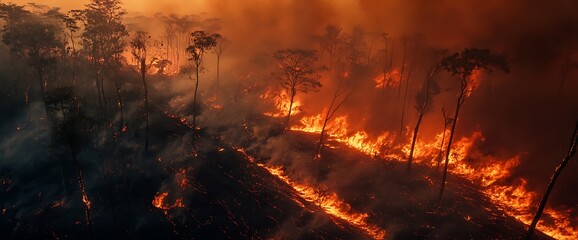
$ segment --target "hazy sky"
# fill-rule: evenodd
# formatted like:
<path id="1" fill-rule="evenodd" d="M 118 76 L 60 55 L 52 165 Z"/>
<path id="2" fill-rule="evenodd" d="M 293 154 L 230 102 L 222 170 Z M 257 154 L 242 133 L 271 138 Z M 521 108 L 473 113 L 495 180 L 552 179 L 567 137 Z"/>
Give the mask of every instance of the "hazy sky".
<path id="1" fill-rule="evenodd" d="M 124 7 L 130 12 L 139 12 L 150 13 L 163 12 L 163 10 L 171 9 L 172 12 L 183 14 L 186 13 L 196 13 L 205 11 L 203 4 L 206 0 L 191 0 L 187 1 L 173 0 L 122 0 Z M 90 2 L 90 0 L 14 0 L 6 1 L 0 0 L 0 2 L 11 2 L 17 4 L 36 3 L 51 6 L 59 6 L 66 10 L 73 9 L 82 9 L 84 5 Z M 151 3 L 155 3 L 154 7 Z M 194 8 L 201 8 L 200 10 Z"/>

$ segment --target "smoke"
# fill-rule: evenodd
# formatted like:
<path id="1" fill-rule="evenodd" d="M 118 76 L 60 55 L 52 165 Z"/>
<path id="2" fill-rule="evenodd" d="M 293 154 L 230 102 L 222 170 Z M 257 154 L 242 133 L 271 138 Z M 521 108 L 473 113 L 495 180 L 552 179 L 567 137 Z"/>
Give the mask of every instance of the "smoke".
<path id="1" fill-rule="evenodd" d="M 356 28 L 365 36 L 367 52 L 371 46 L 374 55 L 384 46 L 378 35 L 385 32 L 392 38 L 393 68 L 399 70 L 403 56 L 402 39 L 412 39 L 417 36 L 421 39 L 420 50 L 410 83 L 404 131 L 415 124 L 414 96 L 420 90 L 434 61 L 432 52 L 443 48 L 453 53 L 469 47 L 485 48 L 507 57 L 511 65 L 511 73 L 494 72 L 481 74 L 481 84 L 466 101 L 460 116 L 456 137 L 468 136 L 479 129 L 486 140 L 476 145 L 479 154 L 497 159 L 508 159 L 521 154 L 521 162 L 510 178 L 524 177 L 531 191 L 542 193 L 548 178 L 566 151 L 570 132 L 578 115 L 578 80 L 578 69 L 570 67 L 578 63 L 578 19 L 575 15 L 578 3 L 568 0 L 555 2 L 533 1 L 428 1 L 410 0 L 374 1 L 286 0 L 278 1 L 250 0 L 246 1 L 208 1 L 161 3 L 149 1 L 126 1 L 124 5 L 129 14 L 125 20 L 131 31 L 145 30 L 161 43 L 166 30 L 161 16 L 173 14 L 196 16 L 199 20 L 220 19 L 220 33 L 230 41 L 220 63 L 221 83 L 219 97 L 212 101 L 204 101 L 197 120 L 207 134 L 219 136 L 216 141 L 232 146 L 247 147 L 274 165 L 283 165 L 288 173 L 302 181 L 334 189 L 357 209 L 376 209 L 384 207 L 385 201 L 372 200 L 371 196 L 358 196 L 347 190 L 359 182 L 365 183 L 362 187 L 376 194 L 375 199 L 387 199 L 390 192 L 399 189 L 389 183 L 401 175 L 378 178 L 382 163 L 344 163 L 327 156 L 327 161 L 312 161 L 313 146 L 294 146 L 301 136 L 279 135 L 281 126 L 267 121 L 259 114 L 275 109 L 259 96 L 269 89 L 278 89 L 278 83 L 271 73 L 277 71 L 272 55 L 274 51 L 287 48 L 320 49 L 314 37 L 321 35 L 327 25 L 340 26 L 344 33 L 352 34 Z M 105 158 L 144 162 L 136 169 L 146 172 L 161 183 L 144 191 L 150 196 L 158 191 L 178 192 L 178 181 L 169 173 L 182 166 L 201 168 L 203 164 L 190 164 L 192 132 L 180 133 L 192 117 L 190 109 L 195 82 L 184 73 L 168 79 L 160 76 L 151 77 L 151 101 L 157 103 L 156 112 L 176 115 L 186 120 L 176 119 L 168 125 L 181 124 L 177 129 L 169 127 L 152 130 L 152 149 L 159 154 L 151 156 L 143 151 L 141 142 L 132 139 L 141 139 L 144 126 L 140 96 L 131 96 L 127 101 L 126 119 L 139 119 L 128 123 L 129 131 L 115 143 L 108 140 L 111 134 L 100 135 L 96 144 L 107 148 L 120 147 Z M 337 77 L 330 81 L 327 72 L 322 72 L 322 89 L 317 93 L 298 93 L 297 99 L 302 103 L 302 115 L 295 116 L 322 114 L 326 111 L 340 81 L 352 95 L 337 112 L 337 116 L 347 115 L 351 131 L 364 130 L 374 137 L 385 131 L 399 132 L 401 105 L 405 84 L 399 97 L 396 88 L 383 90 L 375 88 L 374 78 L 381 73 L 378 61 L 371 57 L 360 57 L 369 67 L 335 69 Z M 25 150 L 37 145 L 36 138 L 46 142 L 48 128 L 33 120 L 23 131 L 14 130 L 17 124 L 3 124 L 0 152 L 10 169 L 35 163 L 45 149 Z M 433 139 L 443 128 L 442 107 L 454 111 L 459 81 L 442 72 L 438 78 L 441 92 L 433 97 L 431 109 L 425 116 L 419 139 Z M 552 206 L 576 207 L 578 196 L 571 194 L 578 185 L 572 178 L 578 171 L 576 164 L 572 162 L 562 175 L 550 199 Z M 201 100 L 211 99 L 215 96 L 216 57 L 210 53 L 204 60 L 204 69 L 199 80 Z M 95 173 L 87 180 L 89 188 L 102 187 L 93 185 L 98 177 L 113 169 L 87 163 L 85 171 Z M 408 208 L 417 202 L 435 197 L 425 189 L 413 189 L 420 201 L 391 203 L 397 207 Z M 79 158 L 100 163 L 92 143 L 87 143 Z M 91 77 L 87 72 L 79 94 L 93 98 Z M 82 8 L 82 3 L 67 1 L 48 2 L 44 4 L 71 9 Z M 141 88 L 134 75 L 123 77 L 129 79 L 123 92 L 137 92 Z M 35 120 L 44 111 L 41 105 L 33 102 L 29 110 Z M 293 222 L 281 225 L 280 235 L 297 230 Z M 152 116 L 151 125 L 163 125 L 167 118 Z M 407 77 L 411 55 L 407 54 L 405 76 Z M 320 64 L 327 65 L 327 56 L 322 54 Z M 87 116 L 97 115 L 96 110 L 87 109 Z M 162 170 L 163 176 L 158 175 L 148 167 Z M 55 196 L 58 191 L 56 187 L 46 191 Z M 220 110 L 209 110 L 211 105 L 220 105 Z M 405 226 L 389 226 L 394 232 Z M 185 63 L 187 56 L 181 53 L 181 64 Z M 408 53 L 413 52 L 413 45 L 409 43 Z M 321 225 L 315 220 L 307 224 Z M 352 156 L 351 162 L 361 158 Z M 20 120 L 28 116 L 14 117 Z"/>

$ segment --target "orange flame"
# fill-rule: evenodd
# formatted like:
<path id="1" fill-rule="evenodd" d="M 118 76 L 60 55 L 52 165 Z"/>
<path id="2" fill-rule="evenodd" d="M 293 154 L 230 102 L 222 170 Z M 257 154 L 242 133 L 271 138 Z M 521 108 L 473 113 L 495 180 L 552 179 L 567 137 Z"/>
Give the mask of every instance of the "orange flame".
<path id="1" fill-rule="evenodd" d="M 390 88 L 398 86 L 400 82 L 400 78 L 399 71 L 397 70 L 392 70 L 392 71 L 382 74 L 379 75 L 374 78 L 375 86 L 375 88 Z"/>
<path id="2" fill-rule="evenodd" d="M 161 193 L 157 193 L 152 202 L 153 206 L 155 206 L 155 207 L 163 210 L 166 211 L 176 208 L 183 208 L 184 206 L 182 199 L 183 198 L 177 198 L 173 204 L 167 204 L 166 205 L 165 200 L 169 193 L 167 192 L 163 192 Z"/>
<path id="3" fill-rule="evenodd" d="M 525 179 L 520 178 L 513 183 L 504 184 L 505 180 L 511 175 L 512 169 L 519 165 L 521 156 L 516 156 L 509 159 L 497 159 L 492 156 L 487 156 L 480 153 L 475 148 L 475 143 L 485 141 L 481 131 L 476 131 L 469 137 L 464 137 L 453 144 L 449 160 L 449 172 L 463 177 L 480 186 L 482 193 L 489 198 L 491 202 L 507 214 L 527 225 L 531 223 L 535 209 L 538 194 L 527 190 Z M 326 133 L 333 141 L 343 143 L 364 153 L 371 156 L 379 156 L 387 160 L 400 161 L 406 161 L 411 147 L 411 143 L 401 146 L 393 146 L 394 134 L 386 132 L 375 138 L 371 138 L 365 131 L 359 131 L 349 134 L 347 121 L 347 117 L 343 116 L 334 119 L 326 128 Z M 550 221 L 541 220 L 538 226 L 539 230 L 552 237 L 560 239 L 578 239 L 578 230 L 574 228 L 569 220 L 570 213 L 566 210 L 559 210 L 547 208 L 542 217 Z M 432 167 L 437 165 L 436 159 L 440 153 L 440 147 L 443 133 L 438 133 L 433 141 L 428 142 L 418 140 L 414 149 L 414 158 L 416 163 Z M 321 114 L 302 118 L 299 126 L 293 126 L 290 130 L 314 133 L 320 133 L 323 125 Z M 473 81 L 469 87 L 469 93 L 479 85 L 479 70 L 472 75 Z M 484 161 L 467 161 L 472 158 Z M 389 152 L 384 151 L 384 146 L 388 146 Z M 400 150 L 398 155 L 396 150 Z"/>
<path id="4" fill-rule="evenodd" d="M 269 89 L 263 93 L 260 97 L 262 99 L 273 99 L 274 104 L 276 112 L 270 112 L 264 113 L 264 115 L 274 117 L 286 117 L 289 113 L 289 107 L 291 104 L 288 95 L 284 89 L 280 94 L 274 94 L 272 90 Z M 294 99 L 293 105 L 291 107 L 291 114 L 294 115 L 300 112 L 301 108 L 301 103 L 299 99 Z"/>
<path id="5" fill-rule="evenodd" d="M 350 205 L 339 198 L 335 192 L 323 191 L 312 186 L 305 184 L 296 182 L 289 177 L 287 175 L 280 166 L 270 166 L 260 163 L 256 163 L 256 165 L 266 170 L 271 174 L 292 187 L 301 198 L 308 202 L 313 203 L 320 207 L 324 212 L 335 218 L 348 223 L 356 227 L 364 232 L 373 239 L 384 239 L 386 235 L 385 231 L 377 226 L 367 223 L 368 213 L 357 213 L 352 210 Z M 237 151 L 244 155 L 247 160 L 255 164 L 255 159 L 247 154 L 244 149 L 238 148 Z"/>

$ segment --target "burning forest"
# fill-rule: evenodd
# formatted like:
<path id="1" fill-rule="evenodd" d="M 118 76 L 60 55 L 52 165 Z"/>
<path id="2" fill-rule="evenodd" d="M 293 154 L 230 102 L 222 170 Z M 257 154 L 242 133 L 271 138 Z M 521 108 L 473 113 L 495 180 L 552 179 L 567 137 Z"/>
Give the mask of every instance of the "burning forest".
<path id="1" fill-rule="evenodd" d="M 17 1 L 0 3 L 0 84 L 0 239 L 510 239 L 578 239 L 578 167 L 575 155 L 578 142 L 578 3 L 568 0 L 551 3 L 532 1 L 375 1 L 353 0 L 221 1 L 205 0 L 186 3 L 180 1 L 88 0 L 80 1 Z"/>

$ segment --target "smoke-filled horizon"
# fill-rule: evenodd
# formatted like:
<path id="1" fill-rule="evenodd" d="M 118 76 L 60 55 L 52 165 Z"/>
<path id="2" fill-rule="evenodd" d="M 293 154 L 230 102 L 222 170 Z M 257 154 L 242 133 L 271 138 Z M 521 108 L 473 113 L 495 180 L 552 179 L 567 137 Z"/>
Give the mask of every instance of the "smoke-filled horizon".
<path id="1" fill-rule="evenodd" d="M 113 78 L 106 78 L 108 103 L 104 108 L 110 118 L 108 127 L 90 123 L 90 140 L 79 153 L 79 158 L 92 162 L 87 168 L 100 172 L 96 162 L 117 161 L 126 157 L 131 161 L 148 160 L 139 170 L 159 178 L 153 170 L 141 170 L 161 164 L 164 174 L 172 176 L 147 187 L 162 192 L 179 192 L 179 175 L 171 173 L 182 167 L 184 176 L 199 174 L 195 169 L 207 167 L 199 163 L 187 165 L 192 151 L 203 153 L 202 146 L 244 146 L 258 154 L 269 163 L 285 167 L 287 172 L 297 179 L 329 186 L 343 192 L 364 173 L 377 174 L 370 168 L 377 166 L 360 163 L 349 176 L 345 165 L 325 166 L 322 161 L 311 163 L 310 150 L 294 149 L 294 138 L 277 133 L 286 119 L 286 102 L 290 93 L 279 85 L 279 78 L 284 78 L 276 54 L 278 50 L 295 49 L 313 50 L 320 57 L 313 62 L 322 85 L 318 90 L 296 93 L 295 100 L 298 105 L 291 117 L 290 126 L 301 128 L 305 119 L 324 118 L 336 93 L 338 102 L 344 100 L 328 123 L 338 125 L 346 118 L 347 137 L 363 131 L 370 140 L 388 134 L 395 140 L 380 145 L 380 153 L 370 153 L 374 159 L 387 159 L 384 148 L 397 148 L 410 142 L 419 114 L 419 105 L 423 99 L 424 84 L 431 70 L 445 57 L 468 48 L 479 48 L 504 57 L 509 64 L 509 72 L 496 69 L 475 74 L 477 80 L 461 109 L 453 142 L 475 139 L 471 152 L 462 159 L 474 167 L 519 158 L 519 163 L 498 184 L 506 186 L 525 178 L 527 190 L 540 196 L 544 191 L 551 175 L 566 153 L 571 132 L 578 117 L 578 31 L 577 1 L 565 0 L 554 3 L 539 1 L 425 1 L 413 0 L 369 1 L 293 0 L 271 1 L 261 0 L 233 1 L 201 0 L 188 3 L 180 1 L 148 1 L 126 0 L 121 3 L 127 14 L 122 18 L 129 34 L 126 38 L 129 42 L 137 31 L 146 31 L 150 38 L 152 57 L 171 61 L 165 72 L 149 70 L 148 75 L 151 121 L 151 152 L 143 151 L 144 124 L 141 87 L 136 60 L 128 48 L 123 51 L 126 63 Z M 23 164 L 13 167 L 34 166 L 53 142 L 51 128 L 31 119 L 41 119 L 50 110 L 41 108 L 40 89 L 33 75 L 15 73 L 29 68 L 23 60 L 13 68 L 3 67 L 4 81 L 27 79 L 28 83 L 12 83 L 20 92 L 31 91 L 25 102 L 13 92 L 3 97 L 17 100 L 23 111 L 1 105 L 10 110 L 1 126 L 0 151 L 8 161 L 1 164 Z M 442 109 L 454 115 L 461 80 L 442 69 L 432 78 L 429 100 L 417 139 L 418 143 L 434 142 L 444 128 Z M 191 44 L 190 33 L 199 30 L 219 34 L 225 39 L 218 74 L 216 53 L 209 50 L 200 67 L 198 109 L 194 111 L 194 66 L 185 50 Z M 573 161 L 565 168 L 547 203 L 557 209 L 570 209 L 566 214 L 575 230 L 578 225 L 578 197 L 573 193 L 578 186 L 574 176 L 578 171 L 578 165 Z M 90 61 L 81 64 L 75 93 L 81 96 L 79 104 L 88 116 L 99 117 L 98 96 Z M 322 39 L 331 25 L 339 29 L 344 44 L 332 60 Z M 40 1 L 35 4 L 62 8 L 62 12 L 83 8 L 89 1 Z M 207 139 L 195 140 L 196 133 L 178 131 L 197 127 L 189 122 L 194 120 Z M 87 174 L 88 189 L 102 187 L 95 183 L 100 176 Z M 44 141 L 43 147 L 29 152 L 24 149 Z M 115 93 L 113 79 L 125 80 Z M 164 125 L 168 120 L 174 120 L 178 126 Z M 2 57 L 1 61 L 8 67 L 9 57 Z M 322 179 L 315 179 L 319 171 L 326 175 Z M 8 56 L 9 48 L 3 45 L 1 49 Z M 68 151 L 61 146 L 55 155 Z M 362 210 L 374 208 L 358 203 Z M 124 109 L 117 110 L 119 104 L 124 99 Z M 109 172 L 102 163 L 103 177 Z M 30 1 L 12 1 L 17 4 L 25 4 Z M 48 194 L 58 195 L 55 187 Z M 382 178 L 376 183 L 388 185 Z M 285 105 L 278 103 L 280 94 Z M 61 86 L 59 82 L 47 88 Z M 80 51 L 82 40 L 77 40 Z M 16 171 L 5 176 L 15 176 Z M 122 130 L 113 130 L 120 125 Z"/>

